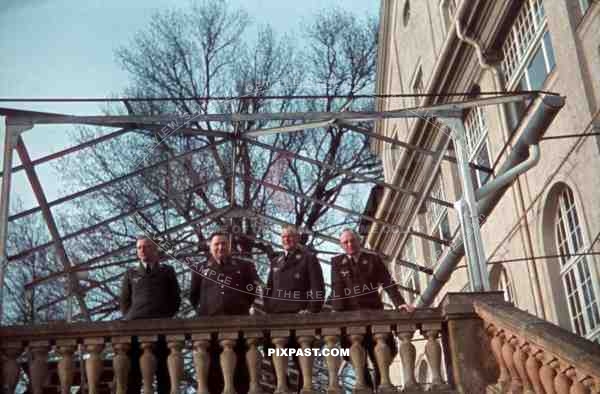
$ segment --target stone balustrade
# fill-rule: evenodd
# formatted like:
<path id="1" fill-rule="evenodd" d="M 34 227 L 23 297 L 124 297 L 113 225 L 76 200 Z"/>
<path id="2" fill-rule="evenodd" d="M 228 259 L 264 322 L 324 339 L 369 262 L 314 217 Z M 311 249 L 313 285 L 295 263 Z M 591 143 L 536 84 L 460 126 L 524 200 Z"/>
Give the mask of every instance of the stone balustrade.
<path id="1" fill-rule="evenodd" d="M 498 379 L 486 388 L 488 393 L 558 394 L 575 394 L 600 393 L 600 345 L 584 339 L 506 303 L 475 301 L 474 308 L 483 321 L 496 364 L 499 370 Z"/>
<path id="2" fill-rule="evenodd" d="M 169 349 L 168 370 L 173 394 L 181 392 L 184 373 L 184 354 L 192 352 L 198 393 L 208 393 L 208 372 L 211 359 L 209 352 L 211 345 L 218 344 L 222 350 L 220 360 L 225 385 L 223 393 L 234 393 L 234 373 L 237 358 L 234 349 L 240 340 L 246 347 L 246 360 L 250 381 L 250 394 L 264 392 L 259 383 L 263 357 L 268 357 L 261 347 L 266 344 L 279 348 L 288 348 L 291 338 L 300 349 L 322 348 L 332 349 L 341 347 L 342 339 L 350 346 L 349 359 L 355 371 L 356 381 L 353 393 L 373 393 L 365 384 L 366 349 L 362 346 L 365 336 L 371 336 L 374 344 L 375 363 L 381 377 L 378 393 L 397 392 L 390 378 L 389 368 L 392 360 L 388 337 L 396 334 L 400 341 L 399 356 L 402 362 L 405 389 L 418 390 L 420 385 L 415 381 L 415 365 L 416 353 L 412 338 L 418 333 L 424 338 L 427 360 L 432 372 L 433 384 L 442 385 L 442 343 L 445 322 L 440 309 L 423 309 L 411 314 L 394 311 L 368 311 L 303 315 L 247 316 L 228 316 L 183 320 L 172 319 L 65 324 L 61 323 L 31 326 L 13 326 L 0 328 L 0 348 L 3 357 L 2 376 L 5 393 L 14 393 L 20 371 L 19 357 L 26 353 L 29 361 L 29 376 L 33 393 L 42 394 L 47 381 L 49 357 L 59 361 L 57 365 L 61 394 L 70 394 L 74 379 L 76 355 L 86 354 L 84 371 L 89 394 L 100 394 L 99 386 L 106 358 L 110 355 L 114 377 L 113 391 L 119 394 L 126 394 L 130 365 L 129 352 L 132 342 L 132 337 L 136 337 L 141 349 L 140 364 L 144 393 L 155 392 L 154 379 L 157 361 L 152 349 L 160 338 L 164 338 Z M 273 355 L 272 360 L 276 378 L 275 393 L 284 394 L 290 392 L 287 382 L 288 357 Z M 300 385 L 303 394 L 314 393 L 313 356 L 298 356 L 298 365 L 303 377 Z M 329 355 L 326 359 L 328 380 L 327 393 L 343 393 L 338 375 L 341 358 Z"/>

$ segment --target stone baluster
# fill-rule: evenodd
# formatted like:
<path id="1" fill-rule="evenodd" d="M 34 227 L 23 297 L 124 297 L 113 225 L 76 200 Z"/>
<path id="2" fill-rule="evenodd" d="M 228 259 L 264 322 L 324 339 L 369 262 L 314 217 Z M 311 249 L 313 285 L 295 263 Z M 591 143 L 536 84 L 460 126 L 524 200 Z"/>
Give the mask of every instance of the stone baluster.
<path id="1" fill-rule="evenodd" d="M 168 348 L 170 350 L 167 361 L 170 383 L 170 394 L 178 394 L 180 391 L 180 385 L 183 378 L 184 370 L 184 364 L 182 352 L 185 344 L 185 335 L 168 335 L 166 338 Z"/>
<path id="2" fill-rule="evenodd" d="M 30 373 L 33 394 L 42 394 L 47 378 L 48 365 L 47 363 L 48 359 L 49 343 L 48 341 L 34 341 L 29 344 L 30 356 L 31 354 Z"/>
<path id="3" fill-rule="evenodd" d="M 275 353 L 272 358 L 276 376 L 276 385 L 275 394 L 286 394 L 291 392 L 288 386 L 287 381 L 288 357 L 279 355 Z M 290 334 L 288 330 L 272 330 L 271 335 L 272 341 L 276 348 L 276 351 L 287 347 L 289 342 L 289 336 Z"/>
<path id="4" fill-rule="evenodd" d="M 400 340 L 400 355 L 402 363 L 404 383 L 404 390 L 410 390 L 418 388 L 415 376 L 416 350 L 412 342 L 412 339 L 417 327 L 413 324 L 399 324 L 397 328 L 398 336 Z"/>
<path id="5" fill-rule="evenodd" d="M 509 372 L 502 355 L 502 351 L 504 339 L 504 335 L 503 331 L 498 329 L 491 323 L 487 328 L 487 332 L 491 335 L 491 339 L 490 346 L 500 372 L 498 380 L 494 386 L 498 392 L 503 392 L 507 391 L 510 381 L 510 376 Z"/>
<path id="6" fill-rule="evenodd" d="M 566 373 L 567 377 L 572 381 L 572 384 L 569 391 L 569 394 L 590 394 L 589 386 L 592 380 L 589 376 L 585 375 L 581 376 L 577 372 L 577 368 L 570 368 Z"/>
<path id="7" fill-rule="evenodd" d="M 20 368 L 17 361 L 18 357 L 22 354 L 23 348 L 20 342 L 19 343 L 9 342 L 2 344 L 2 374 L 3 392 L 7 394 L 14 394 L 19 378 Z"/>
<path id="8" fill-rule="evenodd" d="M 540 375 L 540 370 L 541 364 L 537 357 L 538 354 L 541 350 L 528 344 L 527 344 L 522 348 L 527 355 L 527 359 L 525 363 L 525 368 L 529 379 L 532 385 L 535 394 L 544 394 L 543 386 L 542 385 Z"/>
<path id="9" fill-rule="evenodd" d="M 542 351 L 537 354 L 537 358 L 541 363 L 541 367 L 539 371 L 541 383 L 544 390 L 546 394 L 556 394 L 554 387 L 554 379 L 556 375 L 556 371 L 551 365 L 554 360 L 554 357 Z"/>
<path id="10" fill-rule="evenodd" d="M 442 349 L 438 338 L 442 328 L 440 323 L 423 323 L 420 330 L 422 335 L 426 338 L 425 352 L 430 369 L 432 378 L 431 387 L 432 390 L 442 386 L 444 383 L 442 376 Z"/>
<path id="11" fill-rule="evenodd" d="M 311 353 L 311 356 L 298 356 L 298 360 L 302 374 L 303 379 L 302 384 L 301 394 L 315 394 L 312 387 L 313 367 L 314 356 Z M 296 335 L 300 348 L 304 351 L 311 348 L 315 338 L 315 330 L 297 330 Z"/>
<path id="12" fill-rule="evenodd" d="M 89 356 L 85 363 L 85 368 L 89 394 L 97 394 L 99 391 L 99 385 L 103 367 L 102 352 L 104 348 L 104 338 L 89 338 L 84 340 L 84 348 Z"/>
<path id="13" fill-rule="evenodd" d="M 261 394 L 262 392 L 259 382 L 262 366 L 262 355 L 258 348 L 258 346 L 263 336 L 261 331 L 249 331 L 244 333 L 246 344 L 248 349 L 246 353 L 246 360 L 249 376 L 249 389 L 248 394 Z"/>
<path id="14" fill-rule="evenodd" d="M 127 353 L 131 347 L 131 337 L 113 337 L 111 341 L 114 354 L 113 359 L 113 365 L 116 387 L 116 394 L 126 394 L 127 392 L 129 372 L 131 367 L 130 359 Z"/>
<path id="15" fill-rule="evenodd" d="M 157 365 L 157 360 L 154 352 L 155 344 L 159 337 L 155 335 L 151 335 L 149 336 L 141 336 L 138 338 L 140 345 L 141 354 L 140 359 L 140 367 L 143 385 L 143 393 L 154 393 L 154 381 Z"/>
<path id="16" fill-rule="evenodd" d="M 502 356 L 510 376 L 509 392 L 514 393 L 518 393 L 522 392 L 523 385 L 517 369 L 515 365 L 514 358 L 515 348 L 513 344 L 516 339 L 513 333 L 504 332 L 505 340 L 502 346 Z"/>
<path id="17" fill-rule="evenodd" d="M 392 362 L 392 355 L 391 350 L 388 345 L 387 340 L 391 335 L 391 327 L 387 325 L 374 325 L 372 329 L 373 336 L 376 343 L 374 350 L 377 365 L 375 366 L 378 370 L 381 378 L 381 382 L 377 388 L 377 392 L 383 394 L 388 394 L 396 391 L 391 382 L 389 369 Z"/>
<path id="18" fill-rule="evenodd" d="M 567 377 L 566 373 L 570 366 L 563 363 L 557 360 L 555 360 L 549 365 L 554 368 L 556 372 L 556 375 L 554 379 L 554 387 L 557 394 L 569 394 L 571 384 L 571 380 Z"/>
<path id="19" fill-rule="evenodd" d="M 73 339 L 74 340 L 56 340 L 56 347 L 57 353 L 62 357 L 58 363 L 58 373 L 60 384 L 60 390 L 61 394 L 69 394 L 72 387 L 75 368 L 74 365 L 73 355 L 77 348 L 77 341 Z"/>
<path id="20" fill-rule="evenodd" d="M 372 392 L 366 384 L 365 374 L 366 368 L 366 352 L 362 344 L 366 333 L 366 327 L 347 327 L 347 334 L 351 343 L 350 352 L 350 358 L 356 378 L 354 387 L 352 393 L 355 394 L 364 394 Z"/>
<path id="21" fill-rule="evenodd" d="M 211 337 L 209 333 L 192 334 L 194 364 L 196 373 L 197 387 L 197 394 L 209 394 L 208 387 L 208 375 L 210 364 L 210 356 L 208 352 Z"/>
<path id="22" fill-rule="evenodd" d="M 223 349 L 220 355 L 220 362 L 223 375 L 224 385 L 222 394 L 236 394 L 234 386 L 234 375 L 236 364 L 236 355 L 234 348 L 238 339 L 239 335 L 237 332 L 227 332 L 223 333 L 219 333 L 219 344 Z"/>
<path id="23" fill-rule="evenodd" d="M 522 390 L 523 394 L 534 394 L 533 388 L 531 383 L 528 377 L 525 364 L 527 359 L 527 356 L 523 349 L 527 346 L 527 343 L 522 342 L 517 338 L 512 339 L 512 344 L 515 350 L 513 354 L 513 363 L 522 383 Z"/>
<path id="24" fill-rule="evenodd" d="M 324 340 L 326 349 L 329 349 L 330 354 L 326 358 L 328 373 L 328 381 L 327 394 L 342 394 L 343 392 L 338 380 L 338 373 L 341 362 L 339 357 L 333 356 L 331 354 L 331 350 L 335 348 L 339 342 L 341 331 L 337 328 L 322 328 L 321 334 Z"/>

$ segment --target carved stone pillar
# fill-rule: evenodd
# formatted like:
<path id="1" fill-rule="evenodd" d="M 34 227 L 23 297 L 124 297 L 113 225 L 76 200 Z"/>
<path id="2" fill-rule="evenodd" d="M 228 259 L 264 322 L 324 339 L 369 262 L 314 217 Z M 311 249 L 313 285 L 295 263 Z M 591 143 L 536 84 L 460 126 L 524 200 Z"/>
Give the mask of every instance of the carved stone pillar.
<path id="1" fill-rule="evenodd" d="M 236 394 L 234 386 L 234 376 L 236 364 L 236 354 L 234 350 L 238 336 L 238 332 L 233 333 L 227 333 L 219 334 L 220 345 L 223 349 L 220 356 L 220 362 L 223 375 L 224 385 L 222 394 Z"/>
<path id="2" fill-rule="evenodd" d="M 584 375 L 580 377 L 575 368 L 571 368 L 565 372 L 566 374 L 572 382 L 569 392 L 569 394 L 589 394 L 590 391 L 583 382 L 586 380 L 587 376 Z M 589 383 L 592 379 L 587 379 Z"/>
<path id="3" fill-rule="evenodd" d="M 57 353 L 62 357 L 58 363 L 58 372 L 60 383 L 60 390 L 61 394 L 69 394 L 72 386 L 74 373 L 74 368 L 73 355 L 77 347 L 77 340 L 57 340 L 56 347 Z"/>
<path id="4" fill-rule="evenodd" d="M 417 326 L 413 324 L 399 324 L 397 328 L 398 336 L 400 340 L 400 347 L 399 349 L 402 362 L 404 385 L 404 390 L 417 389 L 417 383 L 415 377 L 416 350 L 412 342 L 413 336 Z"/>
<path id="5" fill-rule="evenodd" d="M 274 394 L 286 394 L 291 393 L 287 384 L 288 356 L 278 356 L 277 351 L 281 351 L 281 349 L 286 348 L 289 342 L 289 331 L 285 330 L 273 330 L 271 333 L 272 341 L 276 348 L 276 353 L 274 354 L 272 359 L 277 381 L 276 384 L 276 388 Z"/>
<path id="6" fill-rule="evenodd" d="M 506 337 L 504 342 L 502 346 L 502 356 L 510 376 L 510 380 L 509 391 L 514 393 L 518 393 L 522 392 L 523 385 L 520 377 L 516 368 L 514 361 L 514 357 L 515 349 L 512 343 L 517 339 L 511 334 L 505 333 Z"/>
<path id="7" fill-rule="evenodd" d="M 131 347 L 131 337 L 113 337 L 111 340 L 114 353 L 113 360 L 113 367 L 116 384 L 116 394 L 126 394 L 128 385 L 128 377 L 131 365 L 129 357 L 127 353 Z"/>
<path id="8" fill-rule="evenodd" d="M 550 364 L 555 369 L 556 373 L 554 380 L 554 387 L 557 394 L 569 394 L 571 383 L 570 379 L 567 377 L 566 372 L 569 368 L 569 366 L 559 362 L 556 360 Z"/>
<path id="9" fill-rule="evenodd" d="M 439 335 L 441 331 L 441 323 L 423 323 L 421 327 L 421 333 L 427 340 L 425 347 L 425 352 L 431 372 L 432 378 L 431 390 L 436 389 L 444 384 L 441 371 L 442 359 L 442 349 L 439 340 Z"/>
<path id="10" fill-rule="evenodd" d="M 140 344 L 140 348 L 142 353 L 140 357 L 140 366 L 144 393 L 154 393 L 154 380 L 157 364 L 157 360 L 154 351 L 155 343 L 158 338 L 155 334 L 154 336 L 140 336 L 138 339 Z"/>
<path id="11" fill-rule="evenodd" d="M 181 391 L 179 390 L 181 381 L 183 379 L 184 365 L 182 352 L 185 342 L 185 335 L 168 335 L 166 339 L 168 347 L 170 350 L 167 361 L 170 383 L 170 394 L 177 394 Z"/>
<path id="12" fill-rule="evenodd" d="M 374 350 L 377 367 L 381 378 L 381 382 L 377 388 L 377 392 L 383 394 L 391 393 L 396 391 L 391 383 L 389 371 L 390 365 L 392 362 L 392 354 L 386 340 L 391 334 L 391 330 L 390 326 L 382 325 L 374 325 L 372 329 L 373 336 L 376 343 Z"/>
<path id="13" fill-rule="evenodd" d="M 537 354 L 538 354 L 540 350 L 529 345 L 528 345 L 523 348 L 527 355 L 527 359 L 525 363 L 525 368 L 529 379 L 532 385 L 535 394 L 544 394 L 543 386 L 542 385 L 540 375 L 540 370 L 541 364 L 537 358 Z"/>
<path id="14" fill-rule="evenodd" d="M 313 364 L 314 356 L 305 356 L 303 355 L 298 357 L 303 380 L 301 394 L 313 394 L 314 392 L 312 388 Z M 315 338 L 315 330 L 297 330 L 296 335 L 299 344 L 302 350 L 310 349 Z"/>
<path id="15" fill-rule="evenodd" d="M 366 384 L 365 376 L 366 358 L 366 352 L 362 344 L 366 331 L 366 327 L 347 327 L 347 333 L 351 343 L 350 352 L 350 358 L 354 371 L 356 379 L 352 394 L 360 394 L 371 393 L 371 391 Z"/>
<path id="16" fill-rule="evenodd" d="M 84 340 L 84 349 L 89 355 L 88 359 L 85 362 L 85 368 L 88 384 L 89 394 L 97 394 L 99 391 L 99 384 L 103 368 L 102 352 L 104 348 L 104 338 L 91 338 Z"/>
<path id="17" fill-rule="evenodd" d="M 197 394 L 209 394 L 208 387 L 208 373 L 210 365 L 210 357 L 208 350 L 210 343 L 210 334 L 206 333 L 201 334 L 192 334 L 193 348 L 193 357 L 196 374 L 197 386 Z"/>
<path id="18" fill-rule="evenodd" d="M 260 375 L 262 367 L 262 355 L 257 346 L 259 345 L 260 341 L 263 336 L 261 332 L 257 331 L 255 332 L 245 332 L 244 335 L 246 339 L 246 344 L 248 348 L 246 355 L 246 360 L 249 376 L 249 389 L 248 394 L 263 394 L 259 384 Z"/>
<path id="19" fill-rule="evenodd" d="M 523 390 L 523 394 L 534 394 L 533 388 L 531 383 L 527 375 L 525 364 L 526 362 L 527 356 L 523 349 L 528 345 L 525 343 L 521 343 L 519 340 L 515 339 L 512 344 L 513 344 L 515 350 L 513 354 L 513 363 L 522 383 Z"/>
<path id="20" fill-rule="evenodd" d="M 14 394 L 19 378 L 20 368 L 18 364 L 17 359 L 21 354 L 23 350 L 21 343 L 9 343 L 11 342 L 2 344 L 2 372 L 3 392 L 9 394 Z"/>
<path id="21" fill-rule="evenodd" d="M 30 373 L 32 389 L 34 394 L 42 394 L 45 383 L 46 384 L 48 365 L 47 365 L 49 345 L 48 341 L 34 341 L 29 344 L 29 348 L 31 356 Z"/>
<path id="22" fill-rule="evenodd" d="M 493 354 L 498 366 L 500 372 L 498 380 L 495 385 L 496 389 L 500 392 L 504 392 L 508 389 L 510 381 L 510 375 L 502 354 L 502 350 L 504 341 L 504 334 L 502 330 L 498 330 L 492 325 L 488 325 L 488 332 L 491 333 L 492 337 L 490 344 Z"/>
<path id="23" fill-rule="evenodd" d="M 543 352 L 539 352 L 537 357 L 542 363 L 541 367 L 539 371 L 540 377 L 541 382 L 546 394 L 556 394 L 554 387 L 554 379 L 556 375 L 554 368 L 550 364 L 555 360 L 551 358 L 551 356 L 547 355 Z"/>
<path id="24" fill-rule="evenodd" d="M 331 354 L 331 350 L 337 346 L 340 336 L 340 330 L 337 328 L 323 328 L 321 332 L 325 343 L 325 347 L 329 350 L 329 354 L 326 358 L 328 373 L 328 381 L 327 394 L 342 394 L 343 392 L 338 380 L 338 373 L 341 363 L 339 357 L 333 356 Z"/>

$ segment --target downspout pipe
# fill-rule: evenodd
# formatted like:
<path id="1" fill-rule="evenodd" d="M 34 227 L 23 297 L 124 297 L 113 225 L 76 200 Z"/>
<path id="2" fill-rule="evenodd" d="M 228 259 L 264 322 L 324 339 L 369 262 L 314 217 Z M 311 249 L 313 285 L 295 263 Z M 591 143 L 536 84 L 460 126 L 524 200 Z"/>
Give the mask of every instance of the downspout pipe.
<path id="1" fill-rule="evenodd" d="M 506 87 L 506 82 L 499 62 L 489 62 L 485 55 L 481 44 L 471 37 L 466 36 L 461 22 L 461 18 L 456 18 L 455 28 L 457 36 L 460 40 L 470 45 L 474 48 L 477 58 L 481 68 L 491 72 L 495 86 L 495 91 L 505 91 Z M 499 106 L 499 116 L 500 124 L 505 133 L 505 138 L 507 142 L 511 139 L 511 131 L 517 126 L 519 121 L 518 110 L 518 103 L 514 102 Z M 529 277 L 532 283 L 532 295 L 536 315 L 542 318 L 546 318 L 545 306 L 544 306 L 539 275 L 535 262 L 532 261 L 527 264 L 527 269 Z M 523 225 L 526 239 L 526 256 L 533 256 L 534 250 L 529 226 L 526 220 Z M 521 184 L 518 178 L 515 183 L 518 208 L 523 216 L 525 212 L 525 204 Z M 539 154 L 539 147 L 538 150 L 532 153 Z M 485 190 L 480 190 L 480 192 L 485 192 Z"/>
<path id="2" fill-rule="evenodd" d="M 537 148 L 529 148 L 538 144 L 541 138 L 565 103 L 564 97 L 544 95 L 537 98 L 532 105 L 532 109 L 521 124 L 515 135 L 519 136 L 515 142 L 514 147 L 507 159 L 498 170 L 498 178 L 507 178 L 508 182 L 504 181 L 500 186 L 489 191 L 478 203 L 478 215 L 489 216 L 515 178 L 510 179 L 511 170 L 528 160 L 530 156 L 535 156 Z M 459 233 L 448 251 L 443 257 L 434 272 L 429 284 L 416 302 L 416 307 L 426 307 L 432 304 L 435 298 L 449 279 L 454 270 L 464 255 L 464 246 L 462 237 Z M 534 157 L 530 160 L 539 160 Z M 530 164 L 524 164 L 525 168 Z M 513 177 L 516 172 L 512 172 Z"/>

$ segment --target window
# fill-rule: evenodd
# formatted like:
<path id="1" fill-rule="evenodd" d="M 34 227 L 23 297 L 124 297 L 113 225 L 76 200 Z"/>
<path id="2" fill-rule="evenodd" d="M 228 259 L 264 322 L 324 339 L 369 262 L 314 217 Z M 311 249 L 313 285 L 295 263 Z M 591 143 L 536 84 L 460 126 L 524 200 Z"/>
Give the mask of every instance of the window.
<path id="1" fill-rule="evenodd" d="M 488 128 L 482 108 L 477 107 L 470 110 L 464 120 L 467 145 L 467 152 L 470 162 L 487 168 L 491 167 L 491 161 L 488 140 L 487 141 Z M 476 170 L 472 169 L 472 174 L 474 186 L 479 187 L 485 184 L 490 178 L 490 174 L 485 171 Z"/>
<path id="2" fill-rule="evenodd" d="M 517 87 L 521 90 L 540 90 L 547 76 L 555 66 L 555 59 L 550 34 L 548 30 L 542 0 L 525 0 L 519 13 L 502 47 L 504 57 L 502 65 L 507 82 L 507 90 Z"/>
<path id="3" fill-rule="evenodd" d="M 405 301 L 409 304 L 414 304 L 415 298 L 416 300 L 416 295 L 421 291 L 418 284 L 417 273 L 418 272 L 414 271 L 403 284 L 404 287 L 414 290 L 414 292 L 408 291 L 404 291 L 404 295 Z"/>
<path id="4" fill-rule="evenodd" d="M 597 274 L 592 275 L 592 268 L 588 261 L 588 256 L 573 256 L 573 254 L 585 253 L 584 239 L 572 190 L 566 186 L 560 196 L 555 221 L 555 236 L 557 249 L 560 255 L 560 272 L 567 300 L 571 323 L 574 332 L 591 340 L 600 339 L 600 314 L 597 293 L 598 280 L 592 280 Z"/>
<path id="5" fill-rule="evenodd" d="M 442 0 L 440 3 L 440 10 L 442 18 L 443 29 L 445 34 L 447 34 L 451 27 L 454 22 L 454 17 L 456 12 L 457 6 L 457 0 Z"/>
<path id="6" fill-rule="evenodd" d="M 513 297 L 513 293 L 509 279 L 506 270 L 503 268 L 500 273 L 500 275 L 498 281 L 497 290 L 502 291 L 503 291 L 505 301 L 509 302 L 513 302 L 514 298 Z"/>
<path id="7" fill-rule="evenodd" d="M 445 206 L 431 202 L 428 202 L 427 218 L 427 227 L 431 236 L 441 239 L 450 240 L 451 236 L 447 210 Z M 437 199 L 445 200 L 442 179 L 438 172 L 436 180 L 430 192 L 430 196 Z M 432 254 L 432 260 L 431 264 L 435 264 L 435 263 L 444 251 L 444 246 L 437 242 L 431 240 Z"/>
<path id="8" fill-rule="evenodd" d="M 413 79 L 412 89 L 414 94 L 422 94 L 426 91 L 425 90 L 423 79 L 423 75 L 422 68 L 423 67 L 419 66 L 415 75 Z M 415 96 L 414 105 L 417 106 L 419 105 L 421 97 Z"/>
<path id="9" fill-rule="evenodd" d="M 403 23 L 405 28 L 407 26 L 410 19 L 410 12 L 411 14 L 410 5 L 410 1 L 408 0 L 406 0 L 404 5 L 403 14 Z"/>
<path id="10" fill-rule="evenodd" d="M 582 16 L 583 14 L 584 16 L 591 4 L 590 0 L 579 0 L 579 3 Z"/>

